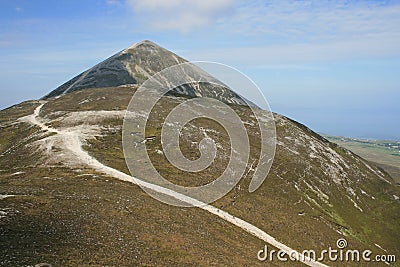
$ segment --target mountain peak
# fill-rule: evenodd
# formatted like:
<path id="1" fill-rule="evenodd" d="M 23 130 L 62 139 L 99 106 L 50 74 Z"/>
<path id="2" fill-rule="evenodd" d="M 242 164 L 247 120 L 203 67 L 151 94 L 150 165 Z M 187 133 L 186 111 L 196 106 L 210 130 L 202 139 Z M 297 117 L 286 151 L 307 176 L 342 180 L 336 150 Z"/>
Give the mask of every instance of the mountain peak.
<path id="1" fill-rule="evenodd" d="M 93 88 L 112 87 L 129 84 L 140 84 L 156 73 L 167 67 L 188 61 L 148 40 L 144 40 L 133 45 L 112 56 L 78 75 L 60 86 L 48 94 L 44 98 L 54 97 L 60 95 L 83 89 Z"/>
<path id="2" fill-rule="evenodd" d="M 137 47 L 144 46 L 151 46 L 161 48 L 160 46 L 153 42 L 149 40 L 142 40 L 142 41 L 135 43 L 127 48 L 122 51 L 124 51 L 137 48 Z"/>
<path id="3" fill-rule="evenodd" d="M 69 93 L 74 91 L 95 88 L 114 87 L 122 85 L 137 84 L 139 85 L 152 76 L 166 68 L 179 64 L 187 62 L 188 61 L 148 40 L 144 40 L 136 43 L 94 66 L 68 81 L 57 88 L 44 97 L 44 99 Z M 176 94 L 194 97 L 209 97 L 217 99 L 226 103 L 243 104 L 247 104 L 239 95 L 227 88 L 194 84 L 186 84 L 174 89 Z M 198 68 L 201 71 L 203 76 L 208 74 Z M 192 80 L 190 76 L 187 80 Z"/>

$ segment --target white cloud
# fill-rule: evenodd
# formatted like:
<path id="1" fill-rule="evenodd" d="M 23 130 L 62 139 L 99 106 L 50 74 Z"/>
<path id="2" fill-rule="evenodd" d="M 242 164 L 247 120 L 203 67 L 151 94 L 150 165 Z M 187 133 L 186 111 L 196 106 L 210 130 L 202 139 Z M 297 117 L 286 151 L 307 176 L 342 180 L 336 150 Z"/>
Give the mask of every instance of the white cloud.
<path id="1" fill-rule="evenodd" d="M 253 1 L 237 6 L 234 15 L 224 18 L 213 30 L 231 38 L 230 46 L 225 48 L 184 53 L 189 59 L 198 60 L 219 60 L 227 64 L 242 65 L 295 64 L 325 61 L 346 60 L 400 56 L 400 4 L 371 1 L 303 1 L 284 0 L 280 1 Z M 235 36 L 240 36 L 240 43 L 238 40 Z"/>
<path id="2" fill-rule="evenodd" d="M 283 0 L 281 1 L 259 1 L 244 5 L 238 6 L 234 16 L 227 18 L 224 22 L 222 28 L 225 30 L 233 31 L 239 34 L 265 36 L 280 38 L 286 38 L 292 41 L 300 40 L 305 41 L 314 41 L 323 38 L 329 40 L 346 37 L 352 37 L 382 33 L 387 33 L 400 32 L 400 4 L 380 4 L 383 2 L 371 1 L 329 1 L 325 0 L 317 1 L 303 1 Z"/>
<path id="3" fill-rule="evenodd" d="M 223 48 L 183 53 L 191 59 L 204 60 L 221 60 L 226 63 L 259 65 L 272 64 L 299 64 L 320 61 L 325 61 L 395 56 L 400 56 L 400 2 L 362 0 L 360 1 L 331 1 L 327 0 L 311 1 L 282 0 L 278 1 L 258 1 L 210 0 L 196 1 L 174 0 L 127 0 L 128 5 L 135 11 L 135 18 L 140 18 L 143 27 L 150 31 L 149 26 L 158 31 L 169 30 L 177 30 L 185 33 L 201 28 L 206 29 L 210 43 L 230 44 Z M 205 40 L 196 40 L 201 43 Z"/>
<path id="4" fill-rule="evenodd" d="M 141 17 L 145 25 L 148 25 L 158 30 L 177 30 L 186 33 L 198 28 L 217 22 L 217 20 L 225 15 L 233 8 L 234 2 L 233 0 L 204 0 L 200 1 L 184 0 L 127 0 L 128 5 L 133 9 L 137 16 Z"/>

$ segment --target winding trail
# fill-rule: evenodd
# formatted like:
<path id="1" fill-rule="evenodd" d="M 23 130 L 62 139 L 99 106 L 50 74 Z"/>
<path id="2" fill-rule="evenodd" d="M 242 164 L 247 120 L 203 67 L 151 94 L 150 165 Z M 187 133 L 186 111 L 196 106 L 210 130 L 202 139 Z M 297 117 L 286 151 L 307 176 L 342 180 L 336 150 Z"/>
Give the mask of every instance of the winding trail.
<path id="1" fill-rule="evenodd" d="M 287 255 L 294 255 L 295 250 L 278 241 L 274 238 L 259 228 L 247 222 L 211 205 L 199 201 L 195 199 L 160 186 L 146 182 L 126 174 L 113 168 L 106 166 L 88 154 L 88 152 L 82 149 L 81 137 L 79 132 L 56 129 L 49 127 L 39 120 L 40 109 L 43 107 L 45 103 L 43 103 L 36 108 L 33 114 L 24 117 L 25 120 L 39 127 L 43 130 L 57 134 L 61 137 L 67 148 L 83 163 L 102 173 L 112 176 L 120 180 L 130 182 L 169 196 L 181 201 L 194 205 L 212 214 L 217 216 L 265 242 L 287 253 Z M 300 261 L 309 266 L 328 266 L 307 257 L 305 258 L 300 257 Z"/>

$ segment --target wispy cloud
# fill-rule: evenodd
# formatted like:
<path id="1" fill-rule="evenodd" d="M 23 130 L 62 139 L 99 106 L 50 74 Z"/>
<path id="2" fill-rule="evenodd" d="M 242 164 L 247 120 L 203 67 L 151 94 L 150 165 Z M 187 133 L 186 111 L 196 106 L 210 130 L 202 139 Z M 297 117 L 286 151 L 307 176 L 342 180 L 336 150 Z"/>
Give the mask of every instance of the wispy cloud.
<path id="1" fill-rule="evenodd" d="M 182 0 L 171 0 L 167 1 L 163 0 L 127 0 L 128 5 L 133 9 L 137 16 L 142 18 L 145 25 L 150 25 L 153 29 L 160 30 L 177 30 L 184 33 L 187 33 L 197 28 L 209 25 L 216 22 L 221 17 L 228 13 L 234 7 L 234 1 L 230 0 L 204 0 L 200 1 Z"/>
<path id="2" fill-rule="evenodd" d="M 207 28 L 213 32 L 217 32 L 225 34 L 237 34 L 243 36 L 257 36 L 293 42 L 309 42 L 340 39 L 351 37 L 361 37 L 386 34 L 400 33 L 400 2 L 366 0 L 362 1 L 331 1 L 327 0 L 311 1 L 283 0 L 279 1 L 267 0 L 240 1 L 230 0 L 205 0 L 201 1 L 179 0 L 126 0 L 127 5 L 135 12 L 135 16 L 143 19 L 143 26 L 152 26 L 152 30 L 175 30 L 186 32 L 201 28 Z M 118 0 L 107 0 L 113 2 Z"/>
<path id="3" fill-rule="evenodd" d="M 258 1 L 243 5 L 237 7 L 236 16 L 227 17 L 222 25 L 225 30 L 232 30 L 238 33 L 246 35 L 266 35 L 270 37 L 283 38 L 287 38 L 290 42 L 297 41 L 313 41 L 342 39 L 348 37 L 360 37 L 371 36 L 375 34 L 387 34 L 400 33 L 400 3 L 389 4 L 382 1 L 329 1 L 325 0 L 317 1 L 303 1 L 283 0 L 281 1 Z"/>
<path id="4" fill-rule="evenodd" d="M 189 59 L 198 60 L 219 60 L 225 63 L 239 65 L 300 64 L 324 61 L 370 59 L 384 57 L 400 56 L 400 3 L 384 3 L 380 1 L 298 1 L 285 0 L 281 1 L 254 1 L 236 6 L 234 15 L 224 17 L 213 30 L 237 40 L 236 36 L 240 36 L 242 41 L 224 48 L 192 52 L 188 51 L 184 53 Z"/>

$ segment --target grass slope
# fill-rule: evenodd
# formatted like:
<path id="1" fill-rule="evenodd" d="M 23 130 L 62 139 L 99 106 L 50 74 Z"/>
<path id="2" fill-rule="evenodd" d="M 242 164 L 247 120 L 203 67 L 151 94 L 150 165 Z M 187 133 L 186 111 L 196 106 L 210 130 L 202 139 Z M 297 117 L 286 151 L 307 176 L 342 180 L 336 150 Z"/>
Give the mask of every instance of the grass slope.
<path id="1" fill-rule="evenodd" d="M 258 262 L 257 253 L 264 246 L 263 242 L 222 220 L 199 209 L 173 207 L 156 201 L 134 185 L 116 180 L 82 166 L 68 166 L 66 162 L 52 162 L 51 156 L 64 153 L 56 147 L 51 147 L 49 156 L 31 146 L 33 141 L 41 139 L 38 129 L 26 123 L 17 123 L 14 119 L 33 112 L 37 102 L 23 104 L 1 112 L 0 181 L 0 194 L 18 195 L 0 200 L 0 209 L 5 215 L 0 221 L 0 266 L 22 266 L 45 262 L 58 266 L 238 266 L 288 266 L 284 263 Z M 385 173 L 380 179 L 376 169 L 369 169 L 363 159 L 323 139 L 304 126 L 294 123 L 282 116 L 276 115 L 277 135 L 277 152 L 271 172 L 262 186 L 251 195 L 247 190 L 251 175 L 251 170 L 230 193 L 213 204 L 261 228 L 282 242 L 298 250 L 313 249 L 319 251 L 334 245 L 338 237 L 346 237 L 351 249 L 370 249 L 375 253 L 383 253 L 374 243 L 400 258 L 400 204 L 393 195 L 400 196 L 400 189 L 382 179 L 390 179 Z M 41 116 L 55 127 L 70 127 L 64 117 L 70 112 L 97 110 L 124 110 L 135 88 L 105 88 L 74 92 L 44 104 Z M 150 157 L 162 174 L 175 183 L 194 185 L 209 182 L 226 163 L 229 143 L 223 132 L 212 137 L 224 148 L 217 156 L 216 166 L 207 169 L 199 176 L 182 175 L 179 170 L 171 167 L 163 156 L 156 152 L 160 147 L 160 124 L 164 113 L 185 99 L 166 97 L 159 104 L 159 112 L 155 112 L 146 130 L 154 139 L 146 144 Z M 104 164 L 128 173 L 121 145 L 121 119 L 105 118 L 97 125 L 102 134 L 88 140 L 84 148 Z M 182 153 L 191 159 L 199 156 L 197 148 L 191 146 L 191 140 L 201 140 L 202 132 L 196 130 L 211 128 L 219 132 L 218 126 L 206 120 L 195 120 L 182 135 L 181 145 Z M 258 147 L 257 130 L 248 126 L 249 136 L 254 148 Z M 252 120 L 248 109 L 236 106 L 237 113 L 246 120 Z M 94 117 L 84 117 L 73 124 L 86 124 L 95 123 Z M 249 162 L 257 158 L 257 149 L 252 149 Z M 333 266 L 342 266 L 337 262 L 326 262 Z M 358 266 L 357 262 L 346 266 Z M 340 158 L 345 163 L 336 163 Z"/>

